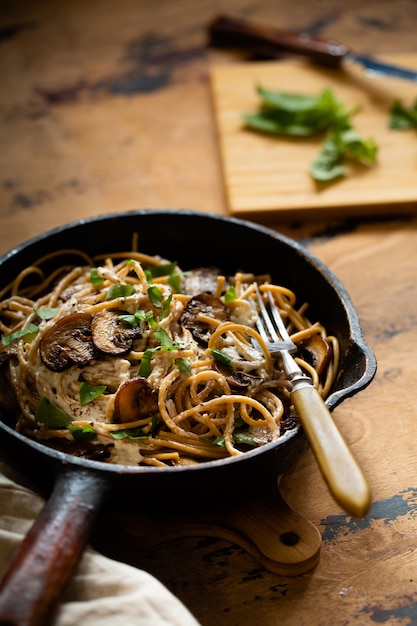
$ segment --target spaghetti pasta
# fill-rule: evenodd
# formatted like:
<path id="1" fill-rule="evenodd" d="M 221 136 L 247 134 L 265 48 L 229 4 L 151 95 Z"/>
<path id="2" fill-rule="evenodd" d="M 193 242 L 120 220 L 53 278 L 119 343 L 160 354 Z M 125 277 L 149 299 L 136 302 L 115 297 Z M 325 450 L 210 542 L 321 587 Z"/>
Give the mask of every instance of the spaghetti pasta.
<path id="1" fill-rule="evenodd" d="M 0 363 L 14 394 L 15 428 L 26 435 L 69 453 L 106 462 L 161 467 L 198 463 L 243 454 L 254 447 L 278 440 L 287 429 L 294 428 L 297 421 L 279 359 L 271 357 L 265 344 L 255 329 L 255 313 L 251 304 L 255 282 L 259 282 L 264 293 L 271 292 L 299 349 L 296 361 L 310 375 L 323 398 L 329 393 L 338 370 L 339 350 L 337 338 L 328 335 L 319 321 L 311 323 L 306 314 L 307 303 L 297 308 L 296 294 L 284 287 L 272 284 L 268 276 L 258 277 L 240 272 L 228 277 L 212 267 L 183 272 L 177 264 L 158 257 L 140 253 L 137 249 L 92 259 L 80 251 L 80 264 L 66 265 L 51 273 L 42 269 L 46 258 L 25 269 L 0 294 L 0 328 L 2 335 Z M 1 403 L 10 412 L 10 400 Z"/>

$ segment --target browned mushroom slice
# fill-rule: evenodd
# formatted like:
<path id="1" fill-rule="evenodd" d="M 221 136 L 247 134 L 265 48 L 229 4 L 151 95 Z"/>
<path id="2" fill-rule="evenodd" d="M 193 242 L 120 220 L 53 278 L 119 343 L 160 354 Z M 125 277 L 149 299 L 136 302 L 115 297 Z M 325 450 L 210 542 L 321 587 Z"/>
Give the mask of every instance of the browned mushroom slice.
<path id="1" fill-rule="evenodd" d="M 251 385 L 260 380 L 260 377 L 252 374 L 249 374 L 241 370 L 234 369 L 216 361 L 214 365 L 217 370 L 218 371 L 225 376 L 227 382 L 232 392 L 245 394 Z"/>
<path id="2" fill-rule="evenodd" d="M 184 274 L 182 280 L 182 289 L 183 293 L 193 296 L 203 293 L 207 293 L 214 294 L 217 288 L 218 277 L 220 273 L 219 269 L 214 267 L 204 267 L 202 268 L 198 268 Z"/>
<path id="3" fill-rule="evenodd" d="M 40 355 L 43 362 L 49 369 L 59 372 L 64 370 L 72 365 L 84 366 L 90 362 L 95 356 L 95 350 L 91 338 L 91 329 L 92 317 L 86 313 L 74 313 L 64 317 L 59 320 L 45 333 L 40 342 Z"/>
<path id="4" fill-rule="evenodd" d="M 157 400 L 153 391 L 147 380 L 142 377 L 138 377 L 127 381 L 121 385 L 116 395 L 114 404 L 115 416 L 115 421 L 119 423 L 126 423 L 150 416 L 156 412 L 158 408 Z"/>
<path id="5" fill-rule="evenodd" d="M 108 355 L 118 356 L 128 353 L 132 348 L 133 340 L 141 334 L 140 328 L 132 326 L 119 318 L 124 312 L 116 310 L 104 310 L 93 316 L 91 329 L 92 333 L 92 340 L 95 347 L 101 352 Z"/>
<path id="6" fill-rule="evenodd" d="M 315 368 L 319 376 L 323 373 L 329 362 L 331 355 L 331 345 L 320 335 L 316 334 L 302 341 L 297 345 L 303 358 Z"/>
<path id="7" fill-rule="evenodd" d="M 229 319 L 229 313 L 228 309 L 220 299 L 210 294 L 201 293 L 191 298 L 185 308 L 181 317 L 180 323 L 191 332 L 195 339 L 203 346 L 207 346 L 213 328 L 207 323 L 198 319 L 200 313 L 222 322 Z"/>

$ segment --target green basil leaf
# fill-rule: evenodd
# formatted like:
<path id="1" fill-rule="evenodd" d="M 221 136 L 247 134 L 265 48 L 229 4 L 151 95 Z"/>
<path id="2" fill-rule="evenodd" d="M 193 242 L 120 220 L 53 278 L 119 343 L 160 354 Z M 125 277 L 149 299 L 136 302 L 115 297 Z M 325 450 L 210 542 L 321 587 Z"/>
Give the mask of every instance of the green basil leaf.
<path id="1" fill-rule="evenodd" d="M 377 155 L 377 146 L 372 138 L 367 139 L 363 139 L 357 132 L 352 129 L 348 129 L 341 133 L 341 142 L 343 146 L 343 150 L 344 156 L 355 159 L 358 161 L 368 163 L 370 164 L 375 163 Z"/>
<path id="2" fill-rule="evenodd" d="M 234 368 L 234 366 L 229 356 L 224 352 L 215 348 L 210 349 L 214 359 L 214 360 L 230 368 Z"/>
<path id="3" fill-rule="evenodd" d="M 271 107 L 294 113 L 305 112 L 317 108 L 321 100 L 320 96 L 313 96 L 295 93 L 291 93 L 268 90 L 258 85 L 257 92 L 263 102 Z"/>
<path id="4" fill-rule="evenodd" d="M 104 278 L 99 275 L 98 270 L 96 267 L 90 269 L 90 280 L 93 286 L 98 286 L 104 283 Z"/>
<path id="5" fill-rule="evenodd" d="M 257 447 L 257 443 L 255 441 L 253 437 L 249 432 L 245 431 L 246 432 L 235 432 L 233 435 L 233 439 L 236 444 L 247 445 L 245 446 Z"/>
<path id="6" fill-rule="evenodd" d="M 179 293 L 181 290 L 181 284 L 183 273 L 178 271 L 175 271 L 169 275 L 168 281 L 170 285 L 174 292 Z"/>
<path id="7" fill-rule="evenodd" d="M 413 105 L 408 108 L 399 100 L 395 100 L 392 105 L 390 111 L 389 124 L 389 128 L 399 130 L 414 128 L 417 128 L 417 98 Z"/>
<path id="8" fill-rule="evenodd" d="M 68 425 L 68 429 L 71 433 L 75 441 L 93 441 L 97 439 L 97 434 L 94 429 L 94 428 L 88 425 L 84 427 L 74 426 Z"/>
<path id="9" fill-rule="evenodd" d="M 237 299 L 237 296 L 236 291 L 234 285 L 230 285 L 226 292 L 225 291 L 224 300 L 226 305 L 236 299 Z"/>
<path id="10" fill-rule="evenodd" d="M 310 173 L 315 180 L 325 182 L 331 181 L 337 178 L 345 175 L 345 168 L 341 163 L 343 152 L 339 143 L 332 138 L 328 138 L 325 142 L 321 151 L 311 164 L 310 167 Z"/>
<path id="11" fill-rule="evenodd" d="M 34 311 L 39 318 L 46 320 L 52 319 L 56 315 L 59 310 L 59 308 L 50 308 L 38 307 L 34 306 Z"/>
<path id="12" fill-rule="evenodd" d="M 140 315 L 138 315 L 138 312 L 134 314 L 127 314 L 119 315 L 116 319 L 123 321 L 128 324 L 134 328 L 138 327 L 140 323 Z"/>
<path id="13" fill-rule="evenodd" d="M 182 373 L 189 374 L 191 373 L 191 360 L 188 358 L 179 358 L 175 360 L 175 363 L 178 368 Z"/>
<path id="14" fill-rule="evenodd" d="M 71 420 L 67 413 L 43 396 L 39 403 L 35 414 L 35 418 L 37 422 L 45 425 L 51 428 L 64 428 L 71 424 Z"/>
<path id="15" fill-rule="evenodd" d="M 148 295 L 154 307 L 160 309 L 162 308 L 163 299 L 163 295 L 160 289 L 155 285 L 151 285 L 148 289 Z"/>
<path id="16" fill-rule="evenodd" d="M 119 440 L 127 438 L 130 439 L 138 439 L 149 438 L 150 434 L 144 434 L 141 427 L 135 427 L 137 428 L 125 429 L 116 431 L 112 431 L 111 434 L 113 438 Z"/>
<path id="17" fill-rule="evenodd" d="M 90 384 L 86 382 L 80 382 L 80 404 L 83 406 L 93 401 L 104 393 L 107 387 L 105 385 L 101 385 L 95 386 Z"/>
<path id="18" fill-rule="evenodd" d="M 326 132 L 326 138 L 321 150 L 309 167 L 310 173 L 315 180 L 323 182 L 329 182 L 345 175 L 346 171 L 342 161 L 347 158 L 368 165 L 376 163 L 377 147 L 373 139 L 362 139 L 353 129 L 351 123 L 352 116 L 358 111 L 359 107 L 348 109 L 338 100 L 330 88 L 326 88 L 317 96 L 268 90 L 257 86 L 257 92 L 261 99 L 262 105 L 258 112 L 244 115 L 247 126 L 256 131 L 279 135 L 298 137 L 311 137 Z M 415 112 L 417 117 L 417 103 Z M 396 112 L 400 111 L 397 105 Z"/>
<path id="19" fill-rule="evenodd" d="M 26 327 L 20 330 L 14 332 L 9 335 L 3 335 L 1 339 L 3 345 L 8 345 L 14 341 L 14 340 L 22 338 L 26 338 L 26 340 L 31 341 L 39 330 L 35 324 L 29 323 Z"/>
<path id="20" fill-rule="evenodd" d="M 171 262 L 171 263 L 155 266 L 148 267 L 146 271 L 146 275 L 152 279 L 157 277 L 168 276 L 173 273 L 177 266 L 177 262 Z"/>
<path id="21" fill-rule="evenodd" d="M 136 291 L 135 287 L 131 284 L 114 284 L 110 286 L 110 287 L 107 293 L 106 300 L 111 300 L 119 298 L 126 298 L 133 295 Z"/>
<path id="22" fill-rule="evenodd" d="M 169 311 L 170 306 L 172 299 L 172 294 L 171 294 L 163 301 L 161 315 L 160 313 L 159 319 L 160 321 L 166 316 Z"/>
<path id="23" fill-rule="evenodd" d="M 170 336 L 164 328 L 157 328 L 159 329 L 155 331 L 153 336 L 159 341 L 164 348 L 168 349 L 172 349 L 176 347 Z"/>
<path id="24" fill-rule="evenodd" d="M 138 376 L 146 378 L 150 375 L 151 371 L 151 359 L 152 355 L 155 350 L 156 349 L 149 349 L 144 352 L 139 368 Z"/>

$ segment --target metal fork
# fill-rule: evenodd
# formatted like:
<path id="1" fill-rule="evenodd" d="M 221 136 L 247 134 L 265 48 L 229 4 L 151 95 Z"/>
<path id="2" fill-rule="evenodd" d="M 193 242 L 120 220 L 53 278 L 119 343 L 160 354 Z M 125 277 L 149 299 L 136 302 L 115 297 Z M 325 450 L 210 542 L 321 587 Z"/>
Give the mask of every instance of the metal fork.
<path id="1" fill-rule="evenodd" d="M 264 300 L 257 284 L 255 284 L 256 298 L 252 304 L 257 313 L 256 327 L 267 346 L 272 357 L 280 356 L 285 373 L 287 377 L 292 401 L 324 478 L 332 495 L 345 511 L 357 517 L 363 517 L 369 509 L 371 502 L 370 488 L 363 474 L 335 423 L 323 399 L 315 387 L 311 378 L 299 366 L 291 354 L 297 351 L 297 347 L 291 339 L 272 296 L 271 292 L 267 292 L 267 305 Z"/>

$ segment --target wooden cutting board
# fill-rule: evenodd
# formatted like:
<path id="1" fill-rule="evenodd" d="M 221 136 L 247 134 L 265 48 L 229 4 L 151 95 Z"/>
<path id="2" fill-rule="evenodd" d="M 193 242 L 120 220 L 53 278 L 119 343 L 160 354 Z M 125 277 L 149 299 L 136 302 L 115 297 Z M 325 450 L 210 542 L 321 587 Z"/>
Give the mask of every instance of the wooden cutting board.
<path id="1" fill-rule="evenodd" d="M 211 68 L 211 83 L 221 159 L 228 205 L 231 214 L 239 217 L 308 218 L 365 214 L 410 213 L 417 211 L 417 130 L 392 130 L 388 128 L 389 110 L 394 99 L 398 98 L 409 107 L 417 97 L 417 83 L 389 78 L 369 77 L 354 63 L 339 72 L 320 68 L 303 59 L 290 60 L 218 65 Z M 258 84 L 273 90 L 316 95 L 326 87 L 331 87 L 336 95 L 347 107 L 360 105 L 361 109 L 352 119 L 354 127 L 363 137 L 373 137 L 379 147 L 377 164 L 373 168 L 361 167 L 353 168 L 346 177 L 331 184 L 317 185 L 309 175 L 308 166 L 321 148 L 322 139 L 285 139 L 259 134 L 245 128 L 241 113 L 258 111 L 260 101 L 254 87 Z M 417 69 L 417 54 L 391 57 L 383 59 Z"/>

